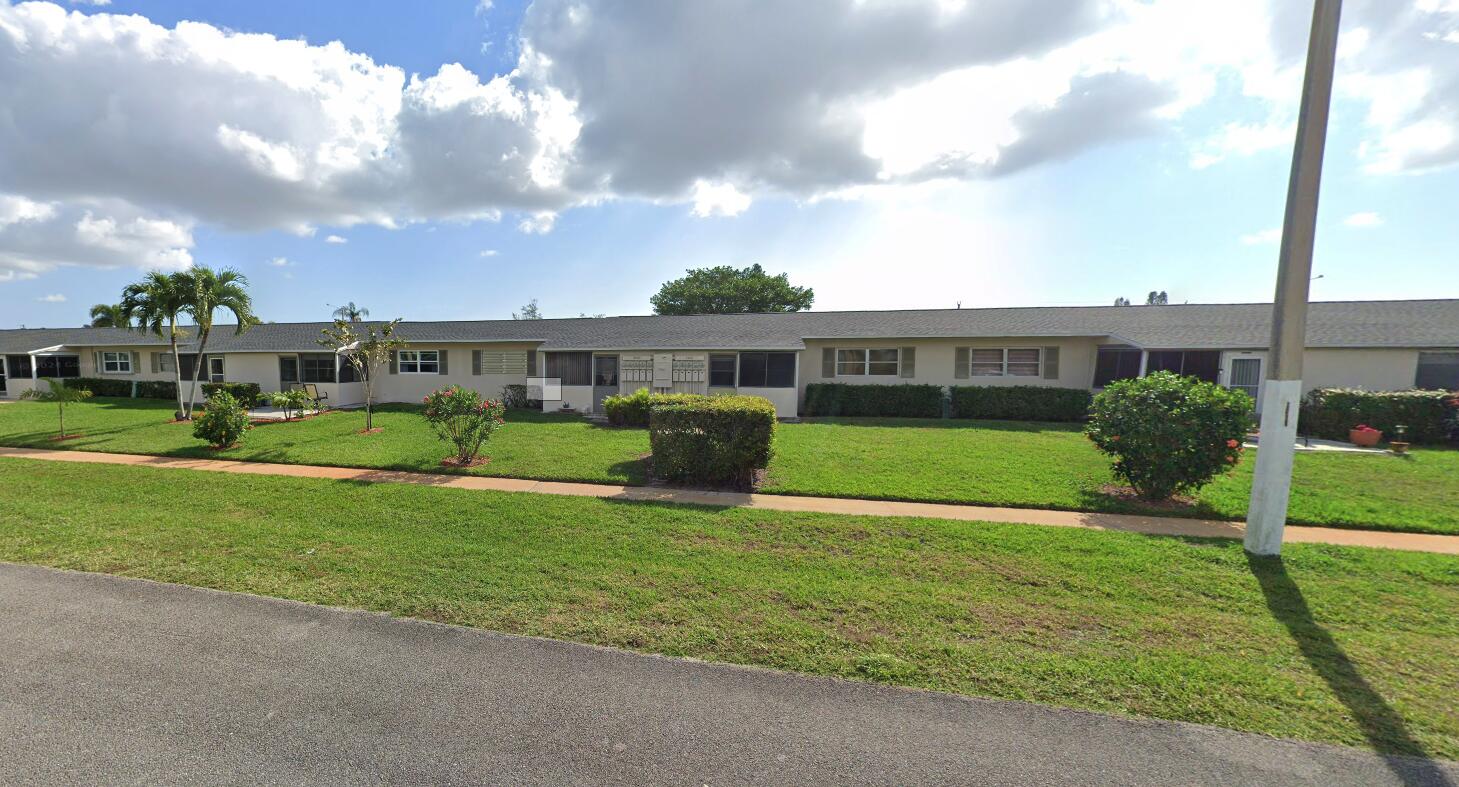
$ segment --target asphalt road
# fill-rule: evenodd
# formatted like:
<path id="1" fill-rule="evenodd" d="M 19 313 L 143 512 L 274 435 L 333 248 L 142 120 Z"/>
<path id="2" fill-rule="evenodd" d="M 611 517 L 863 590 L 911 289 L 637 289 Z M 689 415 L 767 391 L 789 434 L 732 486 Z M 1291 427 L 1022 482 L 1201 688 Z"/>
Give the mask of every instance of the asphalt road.
<path id="1" fill-rule="evenodd" d="M 537 783 L 721 785 L 749 783 L 817 784 L 1414 784 L 1459 782 L 1459 767 L 1279 740 L 1186 724 L 1132 720 L 1017 703 L 988 701 L 651 656 L 390 618 L 380 615 L 105 576 L 0 564 L 0 779 L 7 783 Z"/>

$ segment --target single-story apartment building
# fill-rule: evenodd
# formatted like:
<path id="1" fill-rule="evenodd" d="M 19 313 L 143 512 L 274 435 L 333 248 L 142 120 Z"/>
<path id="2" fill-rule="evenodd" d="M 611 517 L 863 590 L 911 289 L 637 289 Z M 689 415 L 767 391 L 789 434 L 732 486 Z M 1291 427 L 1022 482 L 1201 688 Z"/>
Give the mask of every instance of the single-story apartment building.
<path id="1" fill-rule="evenodd" d="M 546 378 L 561 384 L 543 410 L 598 411 L 605 396 L 646 388 L 669 392 L 735 392 L 766 397 L 784 418 L 798 414 L 810 383 L 976 385 L 1033 385 L 1098 389 L 1111 381 L 1167 369 L 1247 391 L 1260 400 L 1270 329 L 1269 303 L 1143 306 L 998 308 L 427 322 L 402 322 L 396 333 L 410 344 L 399 351 L 376 385 L 378 401 L 412 402 L 446 384 L 460 384 L 497 397 L 504 386 Z M 45 377 L 114 377 L 133 381 L 170 379 L 177 364 L 188 378 L 199 363 L 204 381 L 255 382 L 268 392 L 313 382 L 336 407 L 361 403 L 364 393 L 349 364 L 317 343 L 328 323 L 265 323 L 237 336 L 230 326 L 216 326 L 203 358 L 190 343 L 174 359 L 162 338 L 135 330 L 94 328 L 0 330 L 0 397 L 13 398 Z M 1459 299 L 1439 300 L 1317 302 L 1309 311 L 1304 387 L 1354 387 L 1376 390 L 1459 387 Z"/>

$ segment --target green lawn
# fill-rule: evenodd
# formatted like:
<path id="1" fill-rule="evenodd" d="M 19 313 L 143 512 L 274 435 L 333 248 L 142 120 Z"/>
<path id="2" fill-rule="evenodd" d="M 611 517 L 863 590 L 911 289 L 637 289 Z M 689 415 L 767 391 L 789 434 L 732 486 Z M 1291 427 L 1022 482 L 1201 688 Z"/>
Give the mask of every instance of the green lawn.
<path id="1" fill-rule="evenodd" d="M 1100 488 L 1113 482 L 1108 459 L 1095 450 L 1076 425 L 1015 422 L 896 419 L 827 419 L 784 426 L 779 432 L 766 492 L 1103 511 L 1140 511 L 1135 507 L 1102 494 Z M 1293 522 L 1421 532 L 1459 533 L 1459 450 L 1417 449 L 1408 459 L 1384 455 L 1298 453 L 1289 516 Z M 1234 471 L 1202 489 L 1193 508 L 1168 513 L 1209 518 L 1244 519 L 1255 454 L 1250 452 Z"/>
<path id="2" fill-rule="evenodd" d="M 1452 704 L 1459 686 L 1459 557 L 1305 545 L 1288 546 L 1285 562 L 1247 560 L 1239 543 L 1027 526 L 797 514 L 350 482 L 0 459 L 0 559 L 163 580 L 645 651 L 964 693 L 1214 724 L 1276 735 L 1373 747 L 1385 751 L 1459 758 L 1459 717 Z"/>
<path id="3" fill-rule="evenodd" d="M 0 405 L 0 445 L 247 460 L 286 463 L 443 472 L 440 461 L 455 450 L 440 440 L 413 405 L 384 404 L 375 411 L 374 423 L 384 431 L 363 436 L 364 412 L 337 411 L 299 421 L 259 425 L 248 432 L 241 446 L 219 453 L 192 436 L 191 424 L 169 423 L 176 405 L 161 401 L 98 398 L 67 407 L 67 432 L 83 437 L 59 442 L 53 441 L 57 428 L 55 405 L 29 402 Z M 602 428 L 577 417 L 512 410 L 508 427 L 498 431 L 483 450 L 493 461 L 467 471 L 473 474 L 552 480 L 639 484 L 645 482 L 642 458 L 649 451 L 646 431 Z"/>
<path id="4" fill-rule="evenodd" d="M 1113 482 L 1108 463 L 1072 425 L 1010 422 L 895 419 L 845 419 L 780 425 L 765 492 L 776 493 L 1125 512 L 1146 510 L 1103 494 L 1101 488 Z M 343 411 L 299 422 L 261 426 L 251 431 L 242 446 L 219 454 L 192 437 L 189 425 L 167 423 L 172 404 L 123 399 L 99 399 L 68 408 L 68 430 L 84 437 L 54 443 L 54 406 L 22 402 L 0 406 L 0 445 L 10 445 L 440 472 L 439 461 L 449 452 L 410 405 L 386 405 L 376 417 L 383 433 L 360 436 L 363 415 Z M 1300 454 L 1296 462 L 1291 522 L 1437 533 L 1459 533 L 1459 450 L 1416 450 L 1410 458 L 1366 455 Z M 522 478 L 638 484 L 645 482 L 643 458 L 649 449 L 645 430 L 598 427 L 577 417 L 515 411 L 485 449 L 493 461 L 468 472 Z M 1253 454 L 1232 473 L 1202 490 L 1193 508 L 1151 512 L 1235 520 L 1245 516 Z"/>

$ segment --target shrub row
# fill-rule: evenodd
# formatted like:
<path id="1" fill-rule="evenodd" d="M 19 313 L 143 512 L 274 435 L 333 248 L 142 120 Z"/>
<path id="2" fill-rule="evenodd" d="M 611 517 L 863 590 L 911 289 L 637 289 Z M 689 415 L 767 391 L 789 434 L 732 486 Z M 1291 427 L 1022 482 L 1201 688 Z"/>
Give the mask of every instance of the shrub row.
<path id="1" fill-rule="evenodd" d="M 806 386 L 805 403 L 805 414 L 810 417 L 825 416 L 871 417 L 907 417 L 936 418 L 942 416 L 943 392 L 941 386 L 921 384 L 867 385 L 838 383 L 811 383 Z"/>
<path id="2" fill-rule="evenodd" d="M 771 456 L 776 417 L 775 406 L 765 398 L 740 395 L 713 396 L 693 395 L 676 395 L 650 405 L 650 440 L 654 473 L 663 479 L 692 484 L 727 485 L 748 490 L 753 484 L 756 471 L 767 467 Z"/>
<path id="3" fill-rule="evenodd" d="M 218 392 L 226 392 L 236 399 L 238 404 L 248 410 L 257 407 L 260 401 L 262 392 L 260 384 L 239 382 L 233 383 L 225 382 L 221 383 L 201 383 L 201 389 L 205 397 L 211 401 Z"/>
<path id="4" fill-rule="evenodd" d="M 1085 389 L 1038 386 L 953 386 L 951 390 L 952 417 L 959 418 L 1042 421 L 1083 421 L 1088 417 L 1093 394 Z"/>
<path id="5" fill-rule="evenodd" d="M 524 384 L 510 384 L 503 386 L 501 400 L 504 406 L 509 409 L 527 409 L 541 411 L 543 402 L 539 399 L 530 399 L 528 386 Z"/>
<path id="6" fill-rule="evenodd" d="M 1299 420 L 1299 429 L 1302 434 L 1319 438 L 1347 441 L 1350 429 L 1362 423 L 1383 431 L 1385 439 L 1393 439 L 1398 425 L 1405 425 L 1407 440 L 1413 443 L 1441 443 L 1450 438 L 1455 421 L 1459 416 L 1459 398 L 1452 392 L 1425 390 L 1391 391 L 1368 391 L 1353 389 L 1318 389 L 1308 393 L 1302 403 Z"/>
<path id="7" fill-rule="evenodd" d="M 63 384 L 67 388 L 91 391 L 94 396 L 113 397 L 132 397 L 132 380 L 99 378 L 68 378 L 63 380 Z"/>
<path id="8" fill-rule="evenodd" d="M 696 395 L 688 394 L 651 394 L 648 388 L 640 388 L 629 394 L 605 397 L 603 405 L 605 414 L 611 426 L 646 427 L 650 425 L 650 412 L 652 407 L 661 404 L 691 399 Z"/>
<path id="9" fill-rule="evenodd" d="M 177 384 L 173 381 L 139 381 L 137 385 L 137 398 L 176 400 L 177 396 Z"/>

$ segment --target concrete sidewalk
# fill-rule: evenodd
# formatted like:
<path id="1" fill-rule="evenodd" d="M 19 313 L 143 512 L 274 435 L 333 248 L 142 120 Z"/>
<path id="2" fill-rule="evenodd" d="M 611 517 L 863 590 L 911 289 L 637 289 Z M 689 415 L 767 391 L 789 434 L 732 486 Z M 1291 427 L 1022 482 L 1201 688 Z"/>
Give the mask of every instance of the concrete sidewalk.
<path id="1" fill-rule="evenodd" d="M 1131 719 L 1020 703 L 983 700 L 631 653 L 145 581 L 0 563 L 0 779 L 0 783 L 195 783 L 824 784 L 1206 784 L 1417 785 L 1459 782 L 1459 765 L 1276 739 L 1190 724 Z"/>
<path id="2" fill-rule="evenodd" d="M 898 516 L 1072 527 L 1177 536 L 1243 538 L 1244 522 L 967 505 L 879 501 L 859 499 L 721 492 L 674 488 L 543 481 L 476 476 L 206 459 L 193 459 L 81 451 L 0 447 L 0 457 L 188 469 L 215 472 L 270 475 L 387 483 L 407 483 L 450 488 L 609 498 L 627 500 L 862 516 Z M 1389 532 L 1289 525 L 1284 534 L 1287 543 L 1318 543 L 1442 553 L 1459 555 L 1459 536 Z"/>

